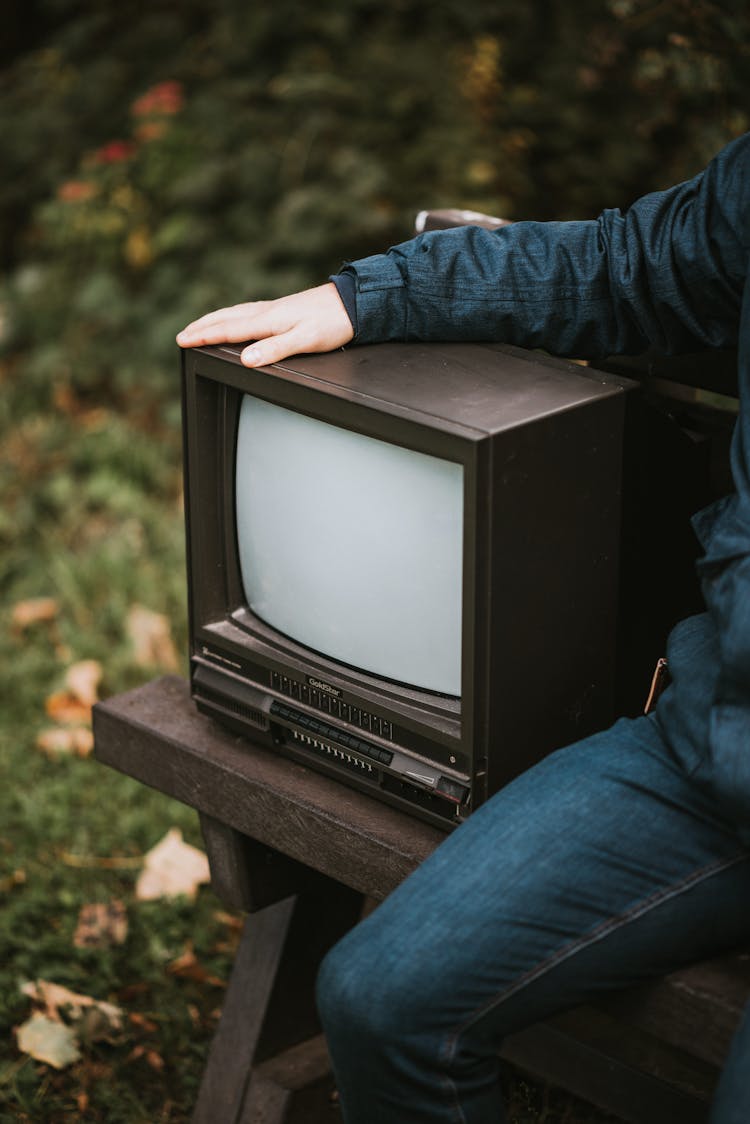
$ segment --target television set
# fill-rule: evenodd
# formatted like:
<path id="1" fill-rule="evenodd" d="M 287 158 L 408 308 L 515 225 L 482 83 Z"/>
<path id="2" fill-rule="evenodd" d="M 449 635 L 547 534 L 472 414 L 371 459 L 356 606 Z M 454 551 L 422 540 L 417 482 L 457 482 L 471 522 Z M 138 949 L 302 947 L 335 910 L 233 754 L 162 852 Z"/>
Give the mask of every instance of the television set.
<path id="1" fill-rule="evenodd" d="M 292 358 L 257 370 L 242 367 L 239 346 L 204 347 L 183 353 L 183 400 L 191 691 L 199 710 L 259 744 L 447 829 L 457 825 L 497 789 L 548 752 L 603 726 L 613 718 L 623 446 L 628 379 L 508 346 L 478 343 L 388 344 Z"/>

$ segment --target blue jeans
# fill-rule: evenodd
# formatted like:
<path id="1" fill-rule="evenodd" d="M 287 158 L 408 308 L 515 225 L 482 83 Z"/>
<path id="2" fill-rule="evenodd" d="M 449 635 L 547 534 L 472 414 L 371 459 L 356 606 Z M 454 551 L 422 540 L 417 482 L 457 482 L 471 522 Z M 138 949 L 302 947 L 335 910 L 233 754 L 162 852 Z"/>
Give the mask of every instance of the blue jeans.
<path id="1" fill-rule="evenodd" d="M 607 990 L 633 984 L 750 939 L 750 854 L 708 790 L 669 748 L 659 719 L 654 716 L 619 721 L 610 729 L 553 754 L 484 804 L 399 888 L 330 952 L 320 970 L 318 1000 L 347 1124 L 499 1124 L 503 1119 L 496 1050 L 503 1036 Z M 713 1124 L 738 1124 L 750 1120 L 750 1019 L 746 1021 L 726 1067 L 712 1117 Z"/>

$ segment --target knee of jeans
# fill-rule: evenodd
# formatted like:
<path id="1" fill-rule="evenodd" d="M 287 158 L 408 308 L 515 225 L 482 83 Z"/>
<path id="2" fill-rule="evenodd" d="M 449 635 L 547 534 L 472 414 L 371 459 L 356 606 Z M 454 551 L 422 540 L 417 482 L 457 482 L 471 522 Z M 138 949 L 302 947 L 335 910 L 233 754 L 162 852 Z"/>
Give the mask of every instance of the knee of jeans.
<path id="1" fill-rule="evenodd" d="M 392 976 L 384 979 L 376 967 L 377 960 L 358 949 L 357 943 L 346 939 L 328 953 L 321 966 L 317 982 L 317 1001 L 320 1018 L 329 1040 L 349 1037 L 372 1044 L 392 1042 L 410 1029 L 411 1021 L 408 1009 L 408 989 Z"/>

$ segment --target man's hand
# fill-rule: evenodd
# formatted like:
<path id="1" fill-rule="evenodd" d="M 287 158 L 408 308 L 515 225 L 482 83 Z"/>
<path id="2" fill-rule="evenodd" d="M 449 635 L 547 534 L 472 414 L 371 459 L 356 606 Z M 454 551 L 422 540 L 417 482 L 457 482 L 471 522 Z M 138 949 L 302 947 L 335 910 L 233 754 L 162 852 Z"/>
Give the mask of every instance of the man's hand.
<path id="1" fill-rule="evenodd" d="M 292 354 L 329 351 L 343 346 L 353 338 L 352 325 L 335 285 L 329 282 L 318 287 L 275 300 L 246 303 L 214 311 L 193 322 L 177 335 L 177 342 L 182 347 L 252 340 L 256 341 L 241 352 L 241 361 L 246 367 L 253 367 L 278 362 Z"/>

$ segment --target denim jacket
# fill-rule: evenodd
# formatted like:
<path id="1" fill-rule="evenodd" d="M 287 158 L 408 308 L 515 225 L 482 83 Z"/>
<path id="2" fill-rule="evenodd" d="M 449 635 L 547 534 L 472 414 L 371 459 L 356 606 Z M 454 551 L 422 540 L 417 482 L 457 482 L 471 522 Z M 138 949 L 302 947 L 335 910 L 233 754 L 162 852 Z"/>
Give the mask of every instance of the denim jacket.
<path id="1" fill-rule="evenodd" d="M 734 493 L 693 518 L 705 555 L 699 564 L 707 612 L 675 627 L 667 647 L 673 683 L 657 710 L 671 745 L 686 766 L 712 788 L 750 842 L 750 133 L 729 144 L 700 175 L 667 191 L 646 195 L 625 212 L 606 210 L 597 220 L 559 223 L 519 222 L 492 232 L 474 226 L 427 233 L 387 251 L 346 265 L 344 273 L 356 299 L 356 341 L 411 340 L 495 340 L 569 356 L 594 359 L 614 354 L 636 354 L 652 347 L 670 355 L 711 347 L 737 347 L 740 408 L 730 451 Z"/>

